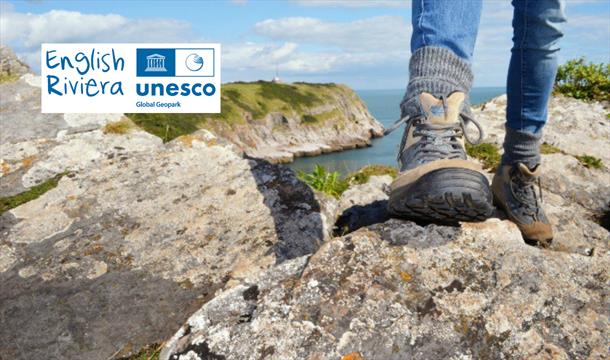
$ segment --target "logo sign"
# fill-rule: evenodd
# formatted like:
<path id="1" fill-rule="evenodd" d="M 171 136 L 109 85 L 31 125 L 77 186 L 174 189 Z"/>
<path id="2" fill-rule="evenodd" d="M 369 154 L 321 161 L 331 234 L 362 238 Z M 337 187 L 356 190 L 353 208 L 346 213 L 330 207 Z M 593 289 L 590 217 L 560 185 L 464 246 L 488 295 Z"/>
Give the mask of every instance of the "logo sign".
<path id="1" fill-rule="evenodd" d="M 220 44 L 43 44 L 41 51 L 41 107 L 43 113 L 220 113 Z"/>

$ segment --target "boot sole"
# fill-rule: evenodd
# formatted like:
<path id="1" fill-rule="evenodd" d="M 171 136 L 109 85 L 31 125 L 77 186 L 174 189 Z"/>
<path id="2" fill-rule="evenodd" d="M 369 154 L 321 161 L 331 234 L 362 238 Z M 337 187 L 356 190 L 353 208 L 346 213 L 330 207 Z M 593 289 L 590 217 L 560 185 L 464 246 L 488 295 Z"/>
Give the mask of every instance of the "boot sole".
<path id="1" fill-rule="evenodd" d="M 388 205 L 389 212 L 394 216 L 426 221 L 446 223 L 454 223 L 458 221 L 483 221 L 490 217 L 494 210 L 492 203 L 492 193 L 487 178 L 482 174 L 473 170 L 462 168 L 444 168 L 429 172 L 414 182 L 392 190 L 390 194 Z"/>
<path id="2" fill-rule="evenodd" d="M 553 234 L 540 238 L 535 238 L 527 236 L 521 228 L 518 221 L 511 215 L 508 209 L 502 201 L 493 193 L 493 202 L 494 206 L 503 211 L 506 215 L 508 219 L 516 225 L 519 229 L 523 238 L 524 242 L 529 245 L 536 246 L 544 248 L 548 248 L 552 244 L 553 240 Z"/>

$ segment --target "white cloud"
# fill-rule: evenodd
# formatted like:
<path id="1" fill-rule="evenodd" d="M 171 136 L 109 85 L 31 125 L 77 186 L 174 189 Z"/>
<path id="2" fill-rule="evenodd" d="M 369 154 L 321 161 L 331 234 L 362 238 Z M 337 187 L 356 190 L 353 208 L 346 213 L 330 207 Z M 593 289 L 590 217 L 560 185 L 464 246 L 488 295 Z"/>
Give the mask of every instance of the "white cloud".
<path id="1" fill-rule="evenodd" d="M 404 18 L 399 16 L 377 16 L 349 22 L 329 22 L 309 17 L 291 17 L 276 19 L 268 19 L 254 24 L 254 31 L 258 34 L 275 40 L 279 40 L 320 45 L 335 46 L 348 51 L 363 51 L 408 49 L 411 30 L 410 24 L 406 22 Z"/>
<path id="2" fill-rule="evenodd" d="M 283 73 L 297 74 L 302 73 L 314 73 L 319 72 L 323 73 L 343 70 L 352 67 L 363 68 L 400 61 L 406 64 L 408 54 L 406 50 L 389 53 L 385 52 L 357 52 L 353 53 L 342 51 L 299 51 L 297 44 L 289 42 L 277 45 L 254 43 L 235 43 L 223 45 L 223 68 L 239 71 L 248 70 L 273 71 L 277 65 Z"/>
<path id="3" fill-rule="evenodd" d="M 410 0 L 296 0 L 294 1 L 300 5 L 307 6 L 318 6 L 341 7 L 359 8 L 360 7 L 408 7 L 412 4 Z"/>
<path id="4" fill-rule="evenodd" d="M 73 11 L 54 10 L 40 14 L 23 13 L 13 12 L 10 8 L 0 14 L 0 42 L 13 47 L 19 56 L 36 69 L 39 65 L 40 58 L 39 54 L 40 44 L 47 42 L 146 42 L 185 42 L 191 40 L 196 40 L 197 37 L 188 22 L 170 19 L 131 19 L 120 15 L 110 14 L 85 14 Z"/>

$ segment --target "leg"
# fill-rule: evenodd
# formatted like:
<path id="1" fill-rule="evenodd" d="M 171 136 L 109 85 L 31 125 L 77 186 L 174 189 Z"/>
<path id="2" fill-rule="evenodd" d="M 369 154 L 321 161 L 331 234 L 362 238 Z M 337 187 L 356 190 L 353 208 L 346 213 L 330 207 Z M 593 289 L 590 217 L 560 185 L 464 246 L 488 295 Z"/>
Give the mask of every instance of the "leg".
<path id="1" fill-rule="evenodd" d="M 402 119 L 398 124 L 405 123 L 406 127 L 399 150 L 400 175 L 392 184 L 387 208 L 393 215 L 430 221 L 445 222 L 484 220 L 492 214 L 492 196 L 487 178 L 481 173 L 479 164 L 468 161 L 464 146 L 466 123 L 471 121 L 468 98 L 473 79 L 470 63 L 473 53 L 481 11 L 481 0 L 413 0 L 413 33 L 411 42 L 412 54 L 409 66 L 410 78 L 405 97 L 401 103 Z"/>
<path id="2" fill-rule="evenodd" d="M 562 0 L 513 0 L 514 12 L 513 26 L 514 31 L 512 55 L 510 63 L 507 85 L 507 121 L 502 162 L 493 179 L 492 188 L 495 202 L 519 228 L 525 240 L 545 246 L 549 244 L 553 237 L 552 227 L 542 208 L 541 201 L 536 193 L 535 184 L 540 175 L 540 141 L 543 127 L 547 119 L 547 107 L 557 69 L 557 43 L 562 35 L 559 25 L 565 21 Z"/>
<path id="3" fill-rule="evenodd" d="M 507 83 L 507 134 L 504 145 L 504 164 L 511 164 L 521 162 L 532 168 L 540 162 L 539 145 L 543 127 L 547 119 L 547 107 L 557 71 L 557 62 L 558 42 L 563 34 L 560 28 L 561 23 L 565 22 L 563 0 L 513 0 L 514 11 L 513 26 L 514 30 L 512 54 L 510 62 Z"/>
<path id="4" fill-rule="evenodd" d="M 480 0 L 447 0 L 443 1 L 413 0 L 412 22 L 413 30 L 411 41 L 411 52 L 415 53 L 418 49 L 428 46 L 439 47 L 449 49 L 456 55 L 470 63 L 472 58 L 480 19 L 482 5 Z"/>
<path id="5" fill-rule="evenodd" d="M 411 49 L 412 55 L 409 67 L 410 78 L 406 94 L 401 106 L 403 117 L 414 110 L 408 102 L 423 92 L 427 92 L 437 97 L 442 96 L 448 96 L 451 92 L 458 91 L 468 94 L 472 85 L 473 77 L 470 64 L 472 59 L 479 24 L 482 5 L 481 0 L 447 0 L 443 1 L 423 0 L 413 0 L 412 21 L 413 31 L 411 41 Z"/>

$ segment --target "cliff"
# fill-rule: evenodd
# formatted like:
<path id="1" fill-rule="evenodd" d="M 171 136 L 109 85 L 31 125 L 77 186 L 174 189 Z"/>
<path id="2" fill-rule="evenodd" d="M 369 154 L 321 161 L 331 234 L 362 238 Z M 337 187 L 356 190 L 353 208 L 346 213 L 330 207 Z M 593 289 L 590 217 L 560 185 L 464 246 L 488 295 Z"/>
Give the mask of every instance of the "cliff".
<path id="1" fill-rule="evenodd" d="M 355 148 L 369 145 L 371 137 L 382 136 L 383 128 L 371 115 L 365 105 L 353 91 L 344 85 L 299 83 L 287 84 L 259 81 L 250 83 L 239 82 L 222 85 L 222 112 L 218 114 L 127 114 L 138 126 L 166 140 L 204 128 L 230 141 L 250 156 L 265 159 L 275 163 L 291 162 L 295 157 L 317 155 L 323 153 Z"/>

